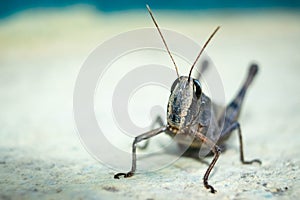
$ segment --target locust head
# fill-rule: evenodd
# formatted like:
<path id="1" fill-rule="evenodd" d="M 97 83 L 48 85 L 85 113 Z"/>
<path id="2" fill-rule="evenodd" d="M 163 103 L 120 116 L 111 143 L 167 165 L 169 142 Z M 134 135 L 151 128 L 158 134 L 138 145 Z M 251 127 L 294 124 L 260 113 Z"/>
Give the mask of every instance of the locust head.
<path id="1" fill-rule="evenodd" d="M 199 111 L 200 107 L 198 102 L 201 96 L 202 92 L 200 82 L 196 79 L 190 78 L 186 76 L 181 76 L 175 80 L 171 88 L 171 92 L 168 103 L 167 114 L 167 121 L 169 126 L 175 128 L 179 130 L 184 127 L 191 125 L 195 120 Z"/>
<path id="2" fill-rule="evenodd" d="M 219 29 L 219 25 L 210 36 L 198 54 L 195 60 L 190 69 L 189 76 L 180 76 L 174 59 L 161 32 L 159 27 L 153 15 L 149 6 L 147 4 L 147 8 L 152 19 L 160 35 L 164 45 L 175 67 L 178 78 L 174 82 L 171 88 L 171 94 L 169 98 L 167 114 L 167 119 L 168 125 L 172 128 L 179 130 L 184 127 L 191 125 L 195 122 L 198 113 L 200 109 L 200 105 L 202 105 L 197 103 L 201 98 L 202 91 L 200 83 L 198 80 L 191 78 L 191 74 L 193 69 L 200 57 L 206 47 L 212 38 Z"/>

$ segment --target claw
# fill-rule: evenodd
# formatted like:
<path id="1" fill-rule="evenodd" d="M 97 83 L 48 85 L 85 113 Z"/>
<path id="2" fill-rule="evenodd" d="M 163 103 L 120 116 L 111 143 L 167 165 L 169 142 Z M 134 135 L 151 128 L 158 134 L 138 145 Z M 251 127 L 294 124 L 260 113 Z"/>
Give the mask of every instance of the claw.
<path id="1" fill-rule="evenodd" d="M 124 176 L 125 178 L 126 174 L 124 173 L 119 173 L 114 175 L 114 179 L 120 179 L 119 176 Z"/>
<path id="2" fill-rule="evenodd" d="M 133 172 L 130 172 L 126 173 L 119 173 L 114 175 L 114 179 L 120 179 L 120 176 L 124 176 L 124 178 L 127 178 L 132 176 L 135 174 Z"/>
<path id="3" fill-rule="evenodd" d="M 214 187 L 208 184 L 207 181 L 204 181 L 204 185 L 208 190 L 209 188 L 211 193 L 215 193 L 218 191 L 214 189 Z"/>
<path id="4" fill-rule="evenodd" d="M 211 191 L 209 192 L 213 193 L 213 194 L 217 192 L 217 190 L 216 190 L 212 187 L 211 186 Z"/>
<path id="5" fill-rule="evenodd" d="M 212 193 L 216 193 L 218 191 L 214 189 L 211 185 L 207 185 L 206 188 L 211 190 L 209 191 Z"/>
<path id="6" fill-rule="evenodd" d="M 243 161 L 243 164 L 251 164 L 255 162 L 261 165 L 263 163 L 258 159 L 253 159 L 255 160 L 247 161 Z"/>
<path id="7" fill-rule="evenodd" d="M 251 161 L 253 162 L 251 163 L 255 162 L 261 165 L 262 163 L 259 159 L 255 159 Z"/>

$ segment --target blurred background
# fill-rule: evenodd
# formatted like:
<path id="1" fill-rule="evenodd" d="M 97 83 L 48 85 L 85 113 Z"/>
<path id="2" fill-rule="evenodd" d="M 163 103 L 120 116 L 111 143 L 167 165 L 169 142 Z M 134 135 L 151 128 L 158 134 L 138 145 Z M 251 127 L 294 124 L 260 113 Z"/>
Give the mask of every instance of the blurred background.
<path id="1" fill-rule="evenodd" d="M 169 9 L 185 11 L 195 10 L 226 9 L 256 9 L 283 8 L 294 9 L 300 6 L 299 1 L 295 0 L 267 0 L 263 1 L 255 0 L 250 1 L 250 0 L 243 1 L 231 0 L 223 1 L 219 0 L 207 1 L 201 1 L 191 0 L 184 2 L 179 0 L 171 1 L 173 2 L 154 0 L 149 1 L 139 0 L 129 0 L 125 2 L 120 0 L 110 1 L 98 0 L 72 0 L 56 1 L 52 0 L 30 1 L 25 1 L 14 0 L 10 1 L 3 1 L 0 9 L 1 13 L 1 16 L 5 16 L 13 14 L 27 9 L 38 8 L 51 8 L 64 7 L 81 4 L 90 5 L 94 7 L 98 10 L 104 12 L 109 12 L 129 10 L 144 10 L 145 4 L 151 4 L 151 7 L 158 9 Z"/>
<path id="2" fill-rule="evenodd" d="M 299 89 L 300 61 L 300 1 L 296 0 L 208 1 L 201 0 L 149 1 L 138 0 L 120 1 L 91 0 L 87 1 L 60 1 L 54 0 L 28 1 L 13 0 L 0 2 L 0 158 L 0 199 L 52 199 L 120 199 L 125 198 L 142 199 L 183 199 L 216 198 L 224 199 L 241 198 L 277 198 L 279 195 L 288 199 L 296 199 L 300 194 L 299 163 L 300 95 Z M 260 72 L 247 97 L 240 121 L 244 135 L 246 157 L 253 158 L 259 157 L 263 162 L 262 166 L 242 166 L 238 161 L 238 149 L 236 136 L 231 140 L 229 150 L 221 156 L 216 173 L 212 177 L 212 182 L 219 192 L 213 197 L 201 186 L 201 178 L 207 166 L 196 161 L 186 158 L 181 159 L 172 166 L 160 171 L 145 175 L 140 175 L 128 181 L 122 180 L 116 181 L 111 178 L 116 171 L 104 167 L 87 153 L 76 134 L 72 107 L 74 84 L 82 64 L 92 50 L 106 40 L 125 31 L 154 26 L 144 4 L 150 5 L 158 22 L 161 27 L 179 32 L 197 41 L 201 45 L 215 27 L 221 25 L 221 30 L 207 49 L 222 78 L 227 102 L 235 94 L 251 62 L 257 62 L 260 67 Z"/>

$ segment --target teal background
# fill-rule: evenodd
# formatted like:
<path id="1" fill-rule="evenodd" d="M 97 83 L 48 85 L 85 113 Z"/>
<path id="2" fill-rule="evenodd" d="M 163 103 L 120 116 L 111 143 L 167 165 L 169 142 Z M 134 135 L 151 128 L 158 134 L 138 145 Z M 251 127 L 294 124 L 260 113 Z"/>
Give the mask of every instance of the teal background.
<path id="1" fill-rule="evenodd" d="M 94 6 L 97 10 L 105 12 L 110 12 L 124 10 L 141 9 L 145 9 L 145 4 L 149 4 L 153 9 L 163 9 L 186 10 L 195 10 L 218 9 L 257 9 L 274 8 L 278 8 L 299 9 L 300 1 L 296 0 L 263 0 L 265 1 L 257 0 L 246 0 L 242 1 L 238 0 L 228 0 L 224 1 L 220 0 L 189 0 L 185 1 L 179 0 L 170 1 L 150 0 L 126 0 L 128 1 L 118 0 L 113 1 L 105 0 L 72 0 L 42 0 L 38 1 L 30 0 L 25 1 L 19 0 L 13 0 L 9 1 L 2 1 L 0 4 L 0 17 L 5 17 L 14 13 L 24 10 L 34 8 L 49 8 L 62 7 L 74 5 L 79 4 L 84 4 Z"/>

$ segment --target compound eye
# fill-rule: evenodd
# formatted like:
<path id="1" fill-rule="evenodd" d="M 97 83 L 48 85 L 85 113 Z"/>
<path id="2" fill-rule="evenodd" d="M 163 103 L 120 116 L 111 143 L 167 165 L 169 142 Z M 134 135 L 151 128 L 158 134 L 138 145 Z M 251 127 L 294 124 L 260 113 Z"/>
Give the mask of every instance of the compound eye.
<path id="1" fill-rule="evenodd" d="M 202 93 L 202 90 L 200 82 L 196 79 L 193 79 L 194 87 L 195 94 L 197 98 L 198 99 L 199 99 Z"/>

